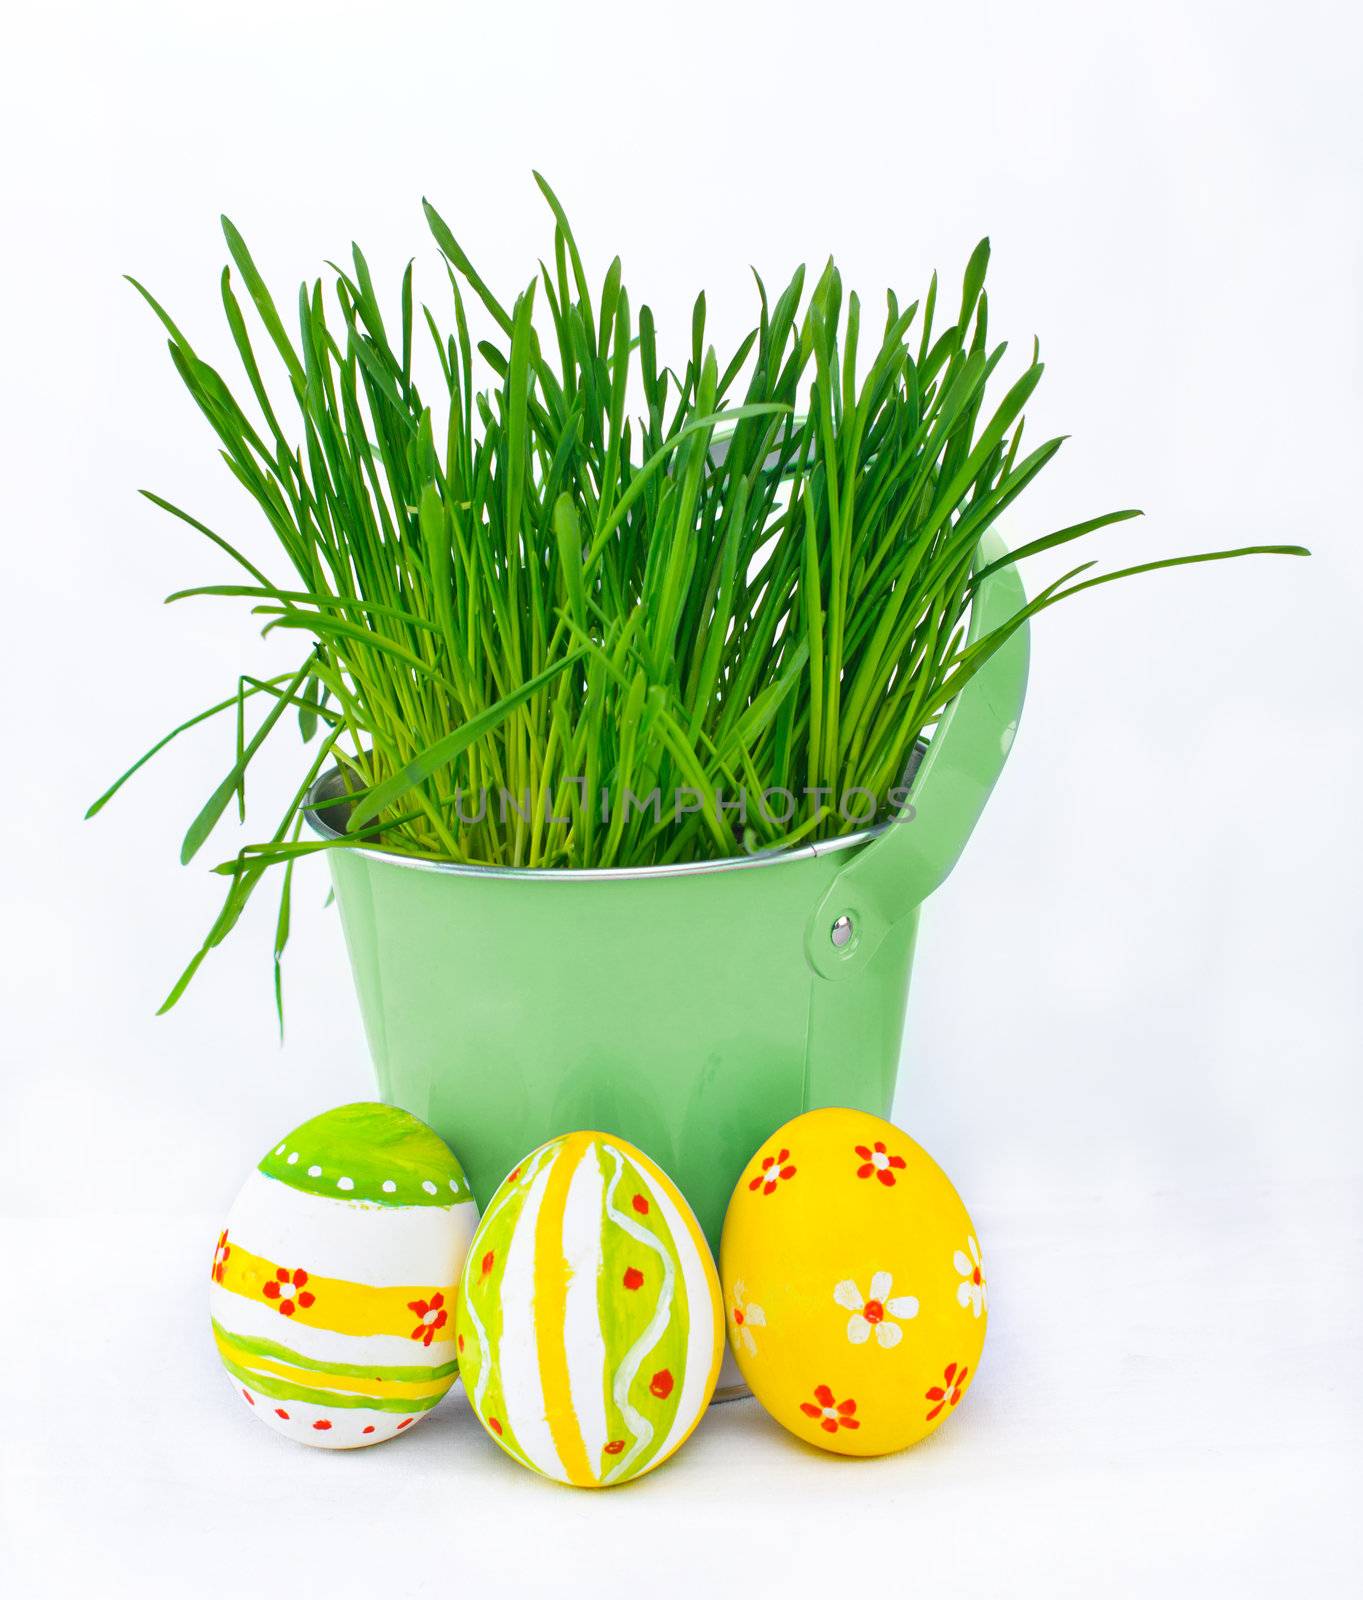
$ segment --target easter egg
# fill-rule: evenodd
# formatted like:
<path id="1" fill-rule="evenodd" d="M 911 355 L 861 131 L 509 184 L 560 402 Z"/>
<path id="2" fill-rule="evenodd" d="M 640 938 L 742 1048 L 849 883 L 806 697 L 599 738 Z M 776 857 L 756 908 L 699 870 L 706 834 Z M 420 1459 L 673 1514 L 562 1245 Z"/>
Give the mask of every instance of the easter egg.
<path id="1" fill-rule="evenodd" d="M 869 1114 L 841 1108 L 806 1112 L 777 1131 L 750 1160 L 731 1198 L 722 1233 L 720 1262 L 729 1341 L 742 1375 L 768 1413 L 796 1436 L 835 1453 L 873 1457 L 902 1449 L 931 1433 L 953 1414 L 977 1373 L 987 1322 L 986 1284 L 974 1225 L 949 1179 L 925 1151 L 894 1125 Z"/>
<path id="2" fill-rule="evenodd" d="M 679 1190 L 651 1159 L 623 1140 L 591 1131 L 554 1138 L 520 1163 L 490 1200 L 467 1256 L 456 1313 L 459 1355 L 468 1398 L 485 1428 L 513 1458 L 549 1478 L 580 1487 L 604 1487 L 633 1479 L 669 1458 L 689 1436 L 712 1396 L 723 1350 L 722 1314 L 716 1270 L 699 1225 Z"/>
<path id="3" fill-rule="evenodd" d="M 217 1241 L 211 1269 L 210 1308 L 216 1347 L 233 1386 L 255 1416 L 297 1441 L 329 1448 L 351 1448 L 382 1442 L 411 1427 L 445 1395 L 458 1374 L 453 1318 L 456 1285 L 479 1214 L 459 1162 L 433 1130 L 403 1110 L 362 1102 L 341 1107 L 307 1121 L 274 1145 L 244 1183 Z"/>

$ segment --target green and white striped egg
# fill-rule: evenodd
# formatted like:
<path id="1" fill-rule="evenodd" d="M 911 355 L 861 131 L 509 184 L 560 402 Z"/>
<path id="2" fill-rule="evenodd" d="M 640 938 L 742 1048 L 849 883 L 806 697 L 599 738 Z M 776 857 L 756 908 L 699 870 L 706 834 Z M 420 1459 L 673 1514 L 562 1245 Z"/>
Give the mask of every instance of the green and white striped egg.
<path id="1" fill-rule="evenodd" d="M 416 1424 L 454 1384 L 458 1370 L 453 1320 L 457 1283 L 479 1214 L 461 1166 L 446 1144 L 425 1124 L 402 1110 L 373 1102 L 336 1108 L 301 1125 L 274 1145 L 246 1180 L 217 1239 L 211 1270 L 210 1301 L 214 1338 L 229 1380 L 255 1416 L 298 1442 L 329 1448 L 351 1448 L 382 1442 Z"/>
<path id="2" fill-rule="evenodd" d="M 552 1140 L 524 1160 L 501 1185 L 486 1209 L 466 1259 L 455 1318 L 459 1358 L 469 1400 L 486 1429 L 510 1455 L 547 1477 L 579 1487 L 603 1487 L 631 1480 L 666 1460 L 689 1436 L 713 1395 L 723 1349 L 723 1318 L 716 1270 L 700 1227 L 678 1188 L 655 1163 L 630 1143 L 599 1132 L 578 1132 Z"/>

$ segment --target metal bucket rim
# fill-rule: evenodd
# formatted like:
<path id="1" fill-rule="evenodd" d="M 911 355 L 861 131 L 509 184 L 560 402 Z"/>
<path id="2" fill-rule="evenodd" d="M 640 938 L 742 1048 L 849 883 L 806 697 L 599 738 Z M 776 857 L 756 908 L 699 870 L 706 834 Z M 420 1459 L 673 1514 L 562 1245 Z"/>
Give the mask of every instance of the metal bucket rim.
<path id="1" fill-rule="evenodd" d="M 417 858 L 370 845 L 347 844 L 346 848 L 360 855 L 400 867 L 459 876 L 567 883 L 608 882 L 690 876 L 806 861 L 862 846 L 878 838 L 897 823 L 893 819 L 847 835 L 787 849 L 756 852 L 751 855 L 641 867 L 617 868 L 536 868 L 481 865 Z M 303 813 L 311 832 L 326 841 L 347 841 L 348 835 L 334 828 L 316 813 L 320 802 L 337 798 L 336 788 L 344 779 L 339 764 L 320 775 L 309 789 Z"/>

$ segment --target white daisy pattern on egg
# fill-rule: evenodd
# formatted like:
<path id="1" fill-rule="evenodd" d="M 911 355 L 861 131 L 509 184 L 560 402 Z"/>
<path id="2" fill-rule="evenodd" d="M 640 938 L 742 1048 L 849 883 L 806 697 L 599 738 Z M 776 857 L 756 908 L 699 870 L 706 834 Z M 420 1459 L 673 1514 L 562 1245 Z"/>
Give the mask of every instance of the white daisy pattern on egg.
<path id="1" fill-rule="evenodd" d="M 967 1250 L 956 1250 L 953 1258 L 955 1268 L 962 1280 L 957 1289 L 957 1300 L 962 1309 L 970 1309 L 977 1320 L 987 1309 L 987 1285 L 983 1273 L 981 1253 L 976 1238 L 971 1234 L 967 1240 Z"/>
<path id="2" fill-rule="evenodd" d="M 899 1323 L 916 1317 L 919 1310 L 918 1299 L 911 1295 L 894 1296 L 892 1274 L 882 1270 L 874 1273 L 870 1281 L 869 1293 L 864 1299 L 854 1279 L 843 1280 L 834 1287 L 833 1298 L 838 1305 L 851 1313 L 847 1327 L 847 1340 L 856 1345 L 866 1344 L 873 1335 L 880 1349 L 891 1349 L 900 1343 L 904 1333 Z"/>
<path id="3" fill-rule="evenodd" d="M 740 1280 L 733 1287 L 733 1305 L 731 1309 L 731 1339 L 736 1349 L 741 1348 L 749 1355 L 757 1354 L 757 1340 L 752 1331 L 754 1327 L 765 1328 L 766 1320 L 763 1308 L 747 1301 L 745 1286 Z"/>

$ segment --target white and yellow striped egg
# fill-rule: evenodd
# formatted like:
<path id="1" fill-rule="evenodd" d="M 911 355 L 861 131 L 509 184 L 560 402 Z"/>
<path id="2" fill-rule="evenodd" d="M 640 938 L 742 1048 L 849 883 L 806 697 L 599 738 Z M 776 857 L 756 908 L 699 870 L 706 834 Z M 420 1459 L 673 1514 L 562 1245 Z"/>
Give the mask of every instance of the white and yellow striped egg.
<path id="1" fill-rule="evenodd" d="M 489 1204 L 467 1256 L 456 1316 L 460 1365 L 472 1407 L 492 1437 L 514 1458 L 551 1479 L 581 1487 L 602 1487 L 629 1481 L 665 1461 L 687 1439 L 712 1397 L 723 1351 L 723 1321 L 717 1274 L 704 1236 L 680 1191 L 655 1163 L 627 1142 L 602 1133 L 582 1132 L 559 1137 L 528 1156 L 503 1183 Z"/>
<path id="2" fill-rule="evenodd" d="M 458 1374 L 453 1312 L 458 1278 L 479 1215 L 460 1164 L 442 1140 L 421 1121 L 391 1106 L 364 1103 L 340 1107 L 305 1123 L 273 1147 L 243 1185 L 218 1239 L 211 1268 L 210 1305 L 215 1342 L 231 1383 L 256 1417 L 299 1442 L 329 1448 L 352 1448 L 382 1442 L 411 1427 L 445 1395 Z"/>

